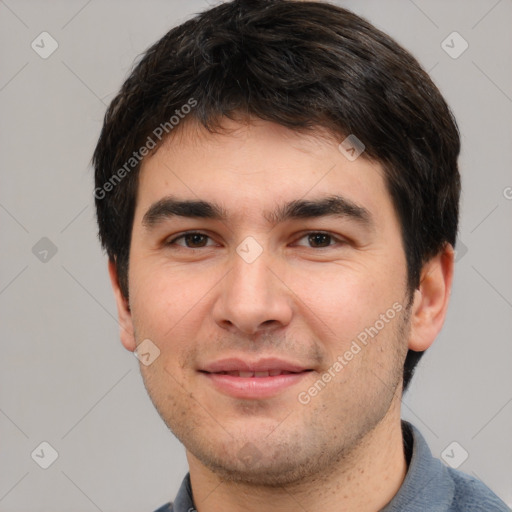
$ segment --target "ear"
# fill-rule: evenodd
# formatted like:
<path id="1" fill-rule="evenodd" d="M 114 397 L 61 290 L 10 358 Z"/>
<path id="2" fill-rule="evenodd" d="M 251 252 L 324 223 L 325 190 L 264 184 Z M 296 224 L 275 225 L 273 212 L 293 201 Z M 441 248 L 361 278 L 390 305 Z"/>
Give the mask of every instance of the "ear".
<path id="1" fill-rule="evenodd" d="M 108 267 L 110 278 L 116 301 L 119 321 L 121 342 L 126 349 L 132 352 L 136 349 L 136 346 L 131 314 L 128 300 L 122 294 L 117 274 L 117 270 L 115 262 L 109 261 Z"/>
<path id="2" fill-rule="evenodd" d="M 431 346 L 442 328 L 445 319 L 451 291 L 454 269 L 454 250 L 450 244 L 446 244 L 443 250 L 424 264 L 421 272 L 420 285 L 415 292 L 411 315 L 411 329 L 408 347 L 414 351 L 423 352 Z"/>

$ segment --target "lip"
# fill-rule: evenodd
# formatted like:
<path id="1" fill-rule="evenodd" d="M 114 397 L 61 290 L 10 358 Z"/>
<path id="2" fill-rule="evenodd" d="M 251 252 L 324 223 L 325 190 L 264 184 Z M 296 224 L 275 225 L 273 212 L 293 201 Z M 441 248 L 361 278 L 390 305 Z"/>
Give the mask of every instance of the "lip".
<path id="1" fill-rule="evenodd" d="M 277 358 L 262 358 L 257 360 L 251 361 L 245 359 L 235 358 L 228 358 L 208 363 L 201 368 L 201 371 L 212 373 L 236 371 L 255 372 L 278 370 L 297 373 L 309 370 L 306 366 L 296 363 Z"/>
<path id="2" fill-rule="evenodd" d="M 273 397 L 303 380 L 312 370 L 300 364 L 276 358 L 266 358 L 255 361 L 244 360 L 237 358 L 230 358 L 216 361 L 205 365 L 200 371 L 200 375 L 207 379 L 217 390 L 234 398 L 249 399 L 260 399 Z M 242 376 L 225 373 L 229 372 L 243 372 L 247 373 L 266 372 L 274 372 L 281 371 L 286 373 L 277 375 L 261 376 Z"/>

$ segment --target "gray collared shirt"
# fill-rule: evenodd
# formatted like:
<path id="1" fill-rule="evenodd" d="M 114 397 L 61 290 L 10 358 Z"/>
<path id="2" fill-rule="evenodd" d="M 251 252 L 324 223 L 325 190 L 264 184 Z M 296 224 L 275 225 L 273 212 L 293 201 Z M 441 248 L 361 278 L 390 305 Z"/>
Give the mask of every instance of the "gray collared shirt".
<path id="1" fill-rule="evenodd" d="M 405 478 L 398 492 L 390 502 L 379 512 L 510 512 L 510 510 L 493 492 L 477 479 L 446 466 L 439 460 L 433 457 L 425 440 L 419 431 L 412 425 L 403 420 L 402 425 L 413 441 L 412 453 L 408 470 Z M 165 505 L 154 512 L 195 512 L 195 506 L 193 500 L 189 474 L 187 474 L 183 481 L 173 504 Z"/>

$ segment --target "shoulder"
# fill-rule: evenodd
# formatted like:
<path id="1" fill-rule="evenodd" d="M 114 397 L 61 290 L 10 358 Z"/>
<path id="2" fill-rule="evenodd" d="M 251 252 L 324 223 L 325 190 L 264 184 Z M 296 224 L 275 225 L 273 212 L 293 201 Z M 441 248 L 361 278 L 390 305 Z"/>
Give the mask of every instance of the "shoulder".
<path id="1" fill-rule="evenodd" d="M 452 510 L 455 512 L 478 512 L 482 511 L 491 512 L 511 512 L 505 503 L 498 498 L 485 484 L 473 477 L 459 471 L 449 468 L 448 471 L 455 485 Z"/>
<path id="2" fill-rule="evenodd" d="M 403 422 L 405 452 L 408 446 L 411 456 L 408 471 L 405 479 L 399 491 L 388 507 L 383 510 L 387 512 L 397 512 L 402 510 L 423 512 L 427 510 L 443 512 L 510 512 L 506 504 L 502 501 L 484 484 L 475 478 L 452 468 L 443 463 L 437 458 L 433 456 L 426 441 L 417 428 L 407 422 Z"/>

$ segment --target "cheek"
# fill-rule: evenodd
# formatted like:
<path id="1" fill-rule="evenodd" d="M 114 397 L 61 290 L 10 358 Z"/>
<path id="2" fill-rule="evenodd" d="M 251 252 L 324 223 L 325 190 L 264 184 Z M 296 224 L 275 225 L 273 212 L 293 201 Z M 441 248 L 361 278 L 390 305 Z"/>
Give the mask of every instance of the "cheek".
<path id="1" fill-rule="evenodd" d="M 171 344 L 175 348 L 180 341 L 190 339 L 191 330 L 198 329 L 208 316 L 208 304 L 211 300 L 211 295 L 222 274 L 211 272 L 201 272 L 190 269 L 186 271 L 161 262 L 156 262 L 147 259 L 134 262 L 130 269 L 130 287 L 132 316 L 138 339 L 150 338 L 163 347 L 167 347 Z"/>
<path id="2" fill-rule="evenodd" d="M 290 286 L 300 299 L 296 303 L 298 308 L 298 315 L 311 333 L 321 344 L 326 353 L 326 361 L 332 364 L 342 355 L 343 372 L 337 374 L 337 382 L 346 386 L 347 380 L 364 378 L 366 382 L 373 382 L 375 376 L 367 375 L 367 368 L 371 367 L 384 373 L 380 378 L 386 380 L 385 374 L 396 365 L 396 353 L 399 348 L 396 333 L 401 317 L 392 306 L 401 308 L 403 295 L 403 275 L 397 275 L 398 270 L 394 266 L 374 268 L 369 264 L 346 264 L 326 265 L 289 275 L 289 280 L 295 284 Z"/>
<path id="3" fill-rule="evenodd" d="M 329 264 L 311 268 L 301 272 L 295 272 L 290 277 L 290 287 L 300 300 L 296 301 L 302 308 L 302 314 L 322 320 L 331 331 L 352 334 L 358 329 L 379 314 L 381 309 L 385 306 L 384 310 L 393 303 L 391 299 L 393 292 L 382 279 L 383 272 L 378 273 L 362 265 Z"/>

